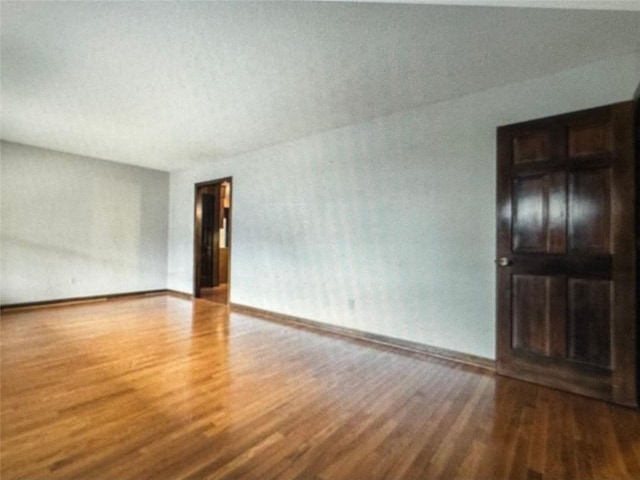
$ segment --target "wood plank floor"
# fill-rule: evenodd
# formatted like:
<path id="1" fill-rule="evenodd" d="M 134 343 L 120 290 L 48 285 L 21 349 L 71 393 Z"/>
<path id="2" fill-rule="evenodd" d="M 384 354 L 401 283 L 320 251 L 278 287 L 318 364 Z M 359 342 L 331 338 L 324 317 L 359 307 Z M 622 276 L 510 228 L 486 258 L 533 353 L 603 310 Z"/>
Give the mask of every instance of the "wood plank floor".
<path id="1" fill-rule="evenodd" d="M 209 288 L 205 287 L 201 287 L 201 298 L 212 302 L 227 305 L 228 303 L 228 295 L 229 291 L 228 284 L 222 284 L 218 286 Z"/>
<path id="2" fill-rule="evenodd" d="M 476 368 L 241 316 L 208 302 L 161 296 L 7 313 L 3 313 L 1 323 L 2 392 L 1 479 L 162 479 L 185 478 L 284 479 L 498 479 L 502 478 L 553 479 L 640 479 L 640 417 L 639 412 L 497 376 Z"/>

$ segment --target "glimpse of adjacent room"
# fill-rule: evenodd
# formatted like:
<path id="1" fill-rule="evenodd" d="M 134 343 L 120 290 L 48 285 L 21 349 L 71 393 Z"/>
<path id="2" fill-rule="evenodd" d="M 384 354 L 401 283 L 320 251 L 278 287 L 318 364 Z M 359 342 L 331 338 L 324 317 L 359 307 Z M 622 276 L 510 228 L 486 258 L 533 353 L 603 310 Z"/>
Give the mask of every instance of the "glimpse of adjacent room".
<path id="1" fill-rule="evenodd" d="M 196 239 L 194 272 L 196 272 L 195 287 L 195 296 L 220 304 L 229 305 L 229 274 L 231 187 L 231 180 L 202 183 L 196 187 L 196 198 L 195 227 Z"/>

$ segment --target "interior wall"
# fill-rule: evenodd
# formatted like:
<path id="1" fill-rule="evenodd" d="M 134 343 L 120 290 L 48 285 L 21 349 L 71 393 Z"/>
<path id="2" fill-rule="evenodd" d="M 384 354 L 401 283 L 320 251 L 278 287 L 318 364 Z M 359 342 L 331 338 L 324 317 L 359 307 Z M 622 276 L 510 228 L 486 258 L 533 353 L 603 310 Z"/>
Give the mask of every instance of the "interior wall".
<path id="1" fill-rule="evenodd" d="M 487 357 L 494 358 L 495 316 L 495 198 L 496 126 L 630 99 L 640 75 L 639 55 L 628 55 L 556 74 L 498 88 L 390 116 L 171 174 L 168 285 L 172 289 L 192 293 L 194 183 L 233 176 L 233 201 L 231 279 L 231 302 Z"/>
<path id="2" fill-rule="evenodd" d="M 169 173 L 10 143 L 2 142 L 0 170 L 1 204 L 1 268 L 0 304 L 10 304 L 149 290 L 166 288 Z"/>

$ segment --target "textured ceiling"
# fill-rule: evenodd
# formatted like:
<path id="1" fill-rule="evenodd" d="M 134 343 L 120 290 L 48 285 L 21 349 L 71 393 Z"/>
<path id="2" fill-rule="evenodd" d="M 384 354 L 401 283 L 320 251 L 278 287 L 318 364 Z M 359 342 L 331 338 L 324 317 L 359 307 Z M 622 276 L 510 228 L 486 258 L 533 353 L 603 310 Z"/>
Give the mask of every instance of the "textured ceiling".
<path id="1" fill-rule="evenodd" d="M 640 11 L 553 10 L 485 7 L 347 3 L 281 2 L 1 2 L 2 139 L 168 171 L 256 149 L 371 118 L 640 50 Z"/>

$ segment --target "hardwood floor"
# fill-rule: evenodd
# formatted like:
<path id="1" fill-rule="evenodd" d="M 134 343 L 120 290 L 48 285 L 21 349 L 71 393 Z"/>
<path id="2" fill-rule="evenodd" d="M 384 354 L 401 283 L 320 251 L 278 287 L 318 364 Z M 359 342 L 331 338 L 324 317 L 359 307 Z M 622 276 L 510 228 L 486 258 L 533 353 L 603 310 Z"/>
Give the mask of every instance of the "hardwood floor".
<path id="1" fill-rule="evenodd" d="M 208 300 L 212 302 L 227 305 L 228 303 L 228 295 L 229 291 L 228 284 L 222 284 L 216 287 L 201 287 L 201 298 Z"/>
<path id="2" fill-rule="evenodd" d="M 511 478 L 544 479 L 640 479 L 640 414 L 636 411 L 494 375 L 485 370 L 233 314 L 229 320 L 227 308 L 205 301 L 162 296 L 3 313 L 1 323 L 2 399 L 1 464 L 2 479 L 92 478 L 121 479 L 226 478 L 242 479 L 400 479 L 488 479 Z"/>

